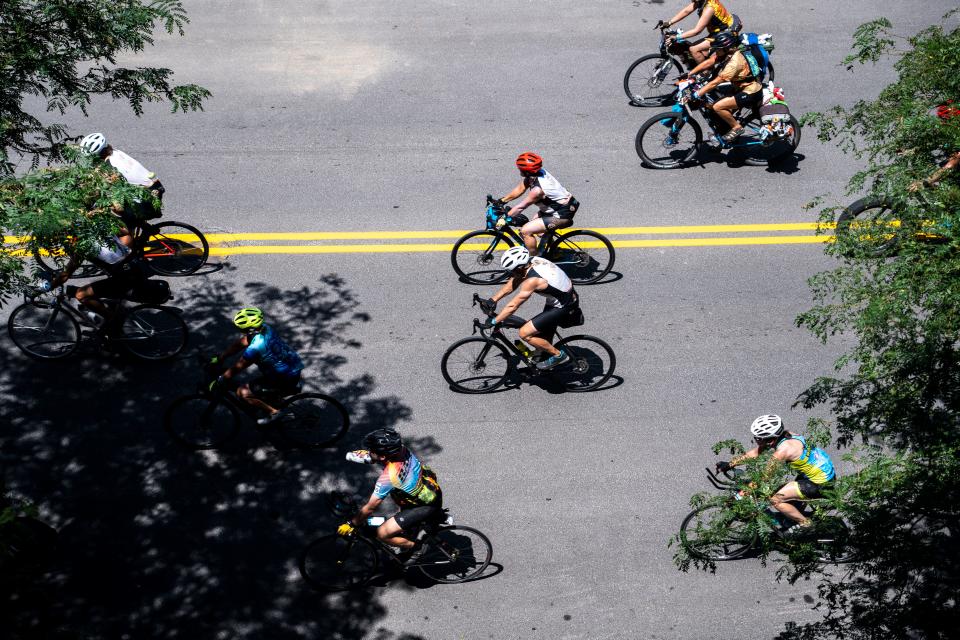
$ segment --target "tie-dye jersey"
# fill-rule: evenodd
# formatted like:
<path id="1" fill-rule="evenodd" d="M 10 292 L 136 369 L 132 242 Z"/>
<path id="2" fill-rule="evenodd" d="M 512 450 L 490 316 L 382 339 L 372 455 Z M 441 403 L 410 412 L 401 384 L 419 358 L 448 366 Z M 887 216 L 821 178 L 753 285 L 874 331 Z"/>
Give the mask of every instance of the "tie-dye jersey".
<path id="1" fill-rule="evenodd" d="M 790 438 L 783 439 L 781 443 L 793 438 L 800 441 L 803 446 L 803 452 L 800 458 L 788 462 L 789 466 L 796 471 L 806 476 L 812 483 L 820 485 L 835 479 L 835 470 L 829 455 L 821 448 L 809 446 L 803 436 L 793 434 Z"/>
<path id="2" fill-rule="evenodd" d="M 390 495 L 399 506 L 424 506 L 440 503 L 442 494 L 435 475 L 429 468 L 422 464 L 414 454 L 408 451 L 407 457 L 404 461 L 387 463 L 376 484 L 373 493 L 376 498 L 383 499 Z"/>

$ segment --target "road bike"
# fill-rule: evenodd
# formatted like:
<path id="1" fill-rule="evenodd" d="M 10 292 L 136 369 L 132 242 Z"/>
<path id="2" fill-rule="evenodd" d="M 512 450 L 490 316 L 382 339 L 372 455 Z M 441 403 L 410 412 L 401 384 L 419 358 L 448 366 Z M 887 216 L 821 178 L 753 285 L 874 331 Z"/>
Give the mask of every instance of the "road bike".
<path id="1" fill-rule="evenodd" d="M 747 165 L 766 166 L 793 153 L 800 141 L 801 129 L 799 122 L 780 105 L 762 106 L 737 111 L 734 115 L 744 130 L 731 144 L 721 138 L 729 127 L 711 111 L 702 108 L 692 96 L 702 86 L 694 80 L 683 80 L 677 88 L 678 103 L 670 110 L 653 116 L 640 127 L 635 140 L 636 151 L 646 167 L 657 169 L 672 169 L 685 166 L 693 160 L 704 146 L 703 130 L 692 114 L 699 109 L 711 131 L 710 142 L 721 149 L 736 152 Z M 716 101 L 716 96 L 709 95 L 704 98 L 710 104 Z"/>
<path id="2" fill-rule="evenodd" d="M 597 389 L 607 382 L 614 373 L 616 362 L 615 354 L 609 345 L 598 338 L 583 334 L 566 337 L 554 342 L 554 346 L 566 352 L 571 360 L 545 372 L 535 366 L 549 354 L 528 351 L 526 345 L 519 340 L 512 342 L 504 334 L 504 328 L 518 329 L 526 323 L 526 319 L 513 315 L 492 328 L 475 318 L 473 324 L 473 336 L 457 341 L 446 350 L 441 360 L 441 371 L 445 380 L 455 391 L 473 394 L 493 392 L 511 379 L 530 380 L 540 378 L 571 392 L 583 392 Z M 489 318 L 495 314 L 478 295 L 473 295 L 473 306 L 479 305 Z M 540 336 L 549 341 L 560 335 L 556 333 L 550 336 Z"/>
<path id="3" fill-rule="evenodd" d="M 836 234 L 853 234 L 861 248 L 872 257 L 894 256 L 901 241 L 908 234 L 920 240 L 930 242 L 942 242 L 946 239 L 932 222 L 923 222 L 916 228 L 907 229 L 901 223 L 895 205 L 882 198 L 868 196 L 858 200 L 846 207 L 837 218 Z M 919 193 L 914 195 L 920 205 L 931 206 L 925 196 Z"/>
<path id="4" fill-rule="evenodd" d="M 479 285 L 503 283 L 510 274 L 500 268 L 501 254 L 511 247 L 524 245 L 519 233 L 514 227 L 518 228 L 527 222 L 526 215 L 509 216 L 509 208 L 487 194 L 486 228 L 468 233 L 455 242 L 451 255 L 451 264 L 462 281 Z M 541 236 L 538 242 L 538 254 L 560 266 L 575 284 L 589 284 L 597 282 L 609 273 L 615 261 L 615 253 L 612 243 L 600 233 L 588 230 L 548 229 Z"/>
<path id="5" fill-rule="evenodd" d="M 179 443 L 189 448 L 198 450 L 213 449 L 225 444 L 238 434 L 243 414 L 254 420 L 260 416 L 259 410 L 237 397 L 236 393 L 226 384 L 211 386 L 223 369 L 209 364 L 210 359 L 198 354 L 197 362 L 203 373 L 196 392 L 176 399 L 167 408 L 163 417 L 163 429 Z M 341 439 L 349 429 L 349 416 L 345 407 L 336 399 L 327 395 L 313 392 L 299 392 L 287 395 L 272 392 L 264 394 L 262 399 L 282 412 L 281 418 L 259 428 L 265 433 L 276 434 L 290 446 L 301 448 L 325 448 Z"/>
<path id="6" fill-rule="evenodd" d="M 431 580 L 439 583 L 456 584 L 480 578 L 491 562 L 492 546 L 488 538 L 481 532 L 470 527 L 453 524 L 453 518 L 445 508 L 435 520 L 425 523 L 415 534 L 424 551 L 414 559 L 406 561 L 389 545 L 376 538 L 376 530 L 387 518 L 380 516 L 369 517 L 365 525 L 347 537 L 332 533 L 312 541 L 300 554 L 298 560 L 299 571 L 304 580 L 315 588 L 326 591 L 342 591 L 364 587 L 378 574 L 381 563 L 401 570 L 415 569 Z M 354 516 L 360 509 L 359 500 L 342 493 L 333 493 L 327 502 L 335 516 L 344 520 Z"/>
<path id="7" fill-rule="evenodd" d="M 707 467 L 708 480 L 714 487 L 727 493 L 726 505 L 709 502 L 692 510 L 682 521 L 679 540 L 690 555 L 708 561 L 727 561 L 745 557 L 759 547 L 760 537 L 766 530 L 783 548 L 795 544 L 811 544 L 819 562 L 839 564 L 854 560 L 851 530 L 840 516 L 824 507 L 826 501 L 822 499 L 795 501 L 794 505 L 812 521 L 810 528 L 795 536 L 787 534 L 793 523 L 770 505 L 764 508 L 765 523 L 758 527 L 756 522 L 738 518 L 723 509 L 737 499 L 758 499 L 753 497 L 740 497 L 739 492 L 746 487 L 743 472 L 729 472 L 719 475 Z M 725 535 L 719 540 L 714 533 L 718 521 L 725 529 Z"/>
<path id="8" fill-rule="evenodd" d="M 170 359 L 180 353 L 187 344 L 188 330 L 177 309 L 159 304 L 139 304 L 128 309 L 123 300 L 109 299 L 100 300 L 114 313 L 114 320 L 100 323 L 101 318 L 72 303 L 77 287 L 61 287 L 52 300 L 44 300 L 40 297 L 46 292 L 38 291 L 25 293 L 25 302 L 12 311 L 7 324 L 8 332 L 15 345 L 28 356 L 41 360 L 54 360 L 66 358 L 76 351 L 84 337 L 90 337 L 98 346 L 114 346 L 137 359 L 157 361 Z"/>
<path id="9" fill-rule="evenodd" d="M 633 62 L 626 71 L 623 82 L 624 89 L 631 105 L 645 107 L 669 106 L 677 101 L 674 86 L 684 71 L 692 69 L 698 64 L 689 52 L 691 43 L 679 43 L 675 40 L 683 32 L 669 29 L 660 20 L 654 28 L 660 30 L 659 53 L 645 55 Z M 768 51 L 774 50 L 770 34 L 762 34 L 759 43 Z M 772 81 L 774 77 L 773 63 L 767 62 L 766 78 Z"/>
<path id="10" fill-rule="evenodd" d="M 196 228 L 185 223 L 173 221 L 152 224 L 143 220 L 133 231 L 134 240 L 131 248 L 134 258 L 142 258 L 157 275 L 177 277 L 191 275 L 200 269 L 206 262 L 209 256 L 209 245 L 205 236 Z M 34 258 L 43 271 L 52 274 L 61 272 L 69 259 L 64 251 L 44 251 L 34 250 Z M 102 274 L 101 270 L 93 264 L 83 263 L 71 277 L 78 278 L 95 277 Z"/>

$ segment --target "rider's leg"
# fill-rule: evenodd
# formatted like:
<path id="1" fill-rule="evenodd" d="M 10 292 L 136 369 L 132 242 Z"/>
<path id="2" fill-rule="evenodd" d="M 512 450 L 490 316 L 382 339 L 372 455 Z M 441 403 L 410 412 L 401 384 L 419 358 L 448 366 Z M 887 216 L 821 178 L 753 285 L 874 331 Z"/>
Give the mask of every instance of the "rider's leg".
<path id="1" fill-rule="evenodd" d="M 800 525 L 805 525 L 810 521 L 793 505 L 788 501 L 793 500 L 804 499 L 804 495 L 800 491 L 797 481 L 793 481 L 785 485 L 775 494 L 770 499 L 771 505 L 781 513 Z"/>
<path id="2" fill-rule="evenodd" d="M 396 517 L 392 517 L 379 526 L 377 530 L 377 535 L 378 539 L 385 543 L 399 548 L 405 550 L 409 550 L 413 548 L 415 543 L 404 536 L 403 530 L 400 524 L 397 522 Z"/>
<path id="3" fill-rule="evenodd" d="M 105 318 L 111 318 L 110 310 L 98 299 L 93 284 L 88 286 L 78 289 L 74 297 L 85 307 Z"/>
<path id="4" fill-rule="evenodd" d="M 554 347 L 550 342 L 539 335 L 541 333 L 534 324 L 534 320 L 530 320 L 521 327 L 519 331 L 519 336 L 529 344 L 534 347 L 542 351 L 548 352 L 551 356 L 559 354 L 559 350 Z M 537 318 L 541 317 L 538 314 Z"/>
<path id="5" fill-rule="evenodd" d="M 526 247 L 532 256 L 537 255 L 537 236 L 545 232 L 546 226 L 543 219 L 537 218 L 525 224 L 520 230 L 520 234 Z"/>
<path id="6" fill-rule="evenodd" d="M 243 384 L 238 387 L 236 392 L 238 397 L 248 404 L 271 414 L 277 413 L 278 410 L 272 407 L 262 400 L 258 399 L 255 395 L 249 384 Z"/>
<path id="7" fill-rule="evenodd" d="M 715 102 L 711 107 L 716 115 L 722 119 L 732 130 L 738 130 L 742 128 L 732 113 L 738 108 L 735 97 L 729 96 Z"/>

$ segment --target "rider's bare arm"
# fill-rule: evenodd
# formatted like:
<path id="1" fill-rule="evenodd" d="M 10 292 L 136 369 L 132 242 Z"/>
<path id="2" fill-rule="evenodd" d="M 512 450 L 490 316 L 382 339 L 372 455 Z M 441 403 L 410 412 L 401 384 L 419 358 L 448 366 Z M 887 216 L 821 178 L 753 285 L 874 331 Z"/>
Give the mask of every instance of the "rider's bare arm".
<path id="1" fill-rule="evenodd" d="M 495 303 L 502 299 L 514 291 L 520 279 L 516 277 L 514 278 L 510 278 L 491 298 Z"/>
<path id="2" fill-rule="evenodd" d="M 695 8 L 693 2 L 692 2 L 682 9 L 664 25 L 668 27 L 682 20 L 693 12 Z"/>
<path id="3" fill-rule="evenodd" d="M 537 202 L 543 197 L 543 190 L 539 187 L 534 187 L 528 191 L 525 197 L 516 205 L 511 210 L 511 215 L 516 215 Z"/>
<path id="4" fill-rule="evenodd" d="M 703 86 L 694 94 L 696 98 L 700 99 L 726 80 L 719 74 Z"/>
<path id="5" fill-rule="evenodd" d="M 223 361 L 231 356 L 244 350 L 249 346 L 249 337 L 245 335 L 239 338 L 229 346 L 219 355 L 218 360 Z M 246 361 L 241 357 L 237 362 L 224 372 L 224 377 L 229 378 L 250 366 L 251 363 Z"/>
<path id="6" fill-rule="evenodd" d="M 693 76 L 697 74 L 712 68 L 716 64 L 718 56 L 714 53 L 692 69 L 688 73 L 689 76 Z"/>
<path id="7" fill-rule="evenodd" d="M 505 307 L 497 314 L 496 319 L 499 323 L 514 313 L 536 290 L 537 284 L 534 280 L 524 280 L 517 293 Z"/>
<path id="8" fill-rule="evenodd" d="M 51 279 L 51 289 L 54 289 L 64 284 L 69 279 L 79 266 L 80 260 L 71 255 L 68 263 L 63 270 Z"/>
<path id="9" fill-rule="evenodd" d="M 736 466 L 746 460 L 749 459 L 758 457 L 760 452 L 760 447 L 755 447 L 752 449 L 747 451 L 743 454 L 739 456 L 732 458 L 729 463 L 732 466 Z"/>
<path id="10" fill-rule="evenodd" d="M 356 526 L 361 526 L 364 521 L 374 513 L 376 509 L 380 506 L 383 500 L 372 494 L 368 501 L 352 519 L 351 522 Z"/>
<path id="11" fill-rule="evenodd" d="M 713 7 L 707 6 L 701 15 L 699 20 L 693 29 L 684 32 L 682 37 L 686 40 L 688 40 L 704 31 L 707 27 L 714 15 Z"/>
<path id="12" fill-rule="evenodd" d="M 525 183 L 521 179 L 521 181 L 512 191 L 500 198 L 500 202 L 504 204 L 513 200 L 519 197 L 523 194 L 526 189 Z"/>

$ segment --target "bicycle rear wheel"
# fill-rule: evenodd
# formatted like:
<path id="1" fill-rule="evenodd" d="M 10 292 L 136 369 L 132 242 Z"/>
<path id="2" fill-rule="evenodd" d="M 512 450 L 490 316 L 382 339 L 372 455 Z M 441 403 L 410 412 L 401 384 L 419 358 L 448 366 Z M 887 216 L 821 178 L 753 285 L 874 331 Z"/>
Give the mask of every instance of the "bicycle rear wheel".
<path id="1" fill-rule="evenodd" d="M 812 541 L 817 549 L 818 556 L 821 562 L 832 564 L 841 564 L 851 562 L 856 559 L 856 554 L 852 544 L 852 532 L 843 519 L 837 516 L 827 516 L 815 521 L 812 525 L 813 531 Z"/>
<path id="2" fill-rule="evenodd" d="M 561 383 L 567 391 L 582 392 L 597 389 L 609 380 L 615 370 L 616 358 L 612 348 L 600 339 L 586 335 L 576 335 L 562 339 L 555 344 L 556 348 L 563 350 L 571 357 L 570 361 L 548 371 L 550 376 Z"/>
<path id="3" fill-rule="evenodd" d="M 646 166 L 655 169 L 672 169 L 684 166 L 694 158 L 703 140 L 701 128 L 695 120 L 683 113 L 669 111 L 658 114 L 647 120 L 639 129 L 635 141 L 636 151 Z"/>
<path id="4" fill-rule="evenodd" d="M 569 233 L 559 234 L 552 241 L 546 257 L 563 269 L 575 284 L 589 284 L 596 283 L 608 274 L 612 268 L 615 260 L 615 252 L 611 242 L 601 234 L 591 230 L 577 230 Z"/>
<path id="5" fill-rule="evenodd" d="M 478 230 L 465 235 L 456 242 L 451 253 L 451 262 L 454 270 L 463 281 L 473 284 L 483 285 L 504 282 L 509 275 L 500 266 L 501 255 L 504 251 L 515 245 L 514 239 L 496 230 Z"/>
<path id="6" fill-rule="evenodd" d="M 169 359 L 180 353 L 187 343 L 188 331 L 185 323 L 178 314 L 166 308 L 154 305 L 140 305 L 124 313 L 121 324 L 119 337 L 114 338 L 128 353 L 140 359 L 155 361 Z"/>
<path id="7" fill-rule="evenodd" d="M 281 408 L 288 414 L 279 419 L 278 431 L 283 439 L 293 446 L 305 448 L 320 448 L 328 446 L 342 438 L 349 430 L 349 418 L 346 408 L 338 401 L 332 397 L 317 393 L 301 393 L 288 398 Z"/>
<path id="8" fill-rule="evenodd" d="M 873 257 L 881 257 L 893 254 L 900 239 L 898 215 L 883 200 L 870 196 L 859 199 L 850 205 L 838 216 L 835 233 L 842 238 L 843 242 L 851 244 L 850 248 L 843 247 L 845 254 L 854 255 L 859 250 Z"/>
<path id="9" fill-rule="evenodd" d="M 179 222 L 171 221 L 148 227 L 150 234 L 143 246 L 143 256 L 154 272 L 167 276 L 184 276 L 192 274 L 201 268 L 206 262 L 209 256 L 209 245 L 204 235 L 193 226 Z"/>
<path id="10" fill-rule="evenodd" d="M 342 591 L 362 587 L 375 575 L 379 562 L 377 549 L 371 541 L 356 535 L 347 537 L 331 534 L 320 537 L 309 544 L 301 553 L 298 559 L 299 572 L 305 581 L 315 588 L 327 591 Z"/>
<path id="11" fill-rule="evenodd" d="M 429 546 L 417 562 L 417 567 L 425 576 L 437 582 L 452 584 L 465 582 L 478 578 L 489 565 L 492 557 L 492 546 L 488 538 L 482 533 L 470 527 L 458 526 L 442 527 L 434 534 L 428 536 L 423 543 Z"/>
<path id="12" fill-rule="evenodd" d="M 213 449 L 224 444 L 238 433 L 240 426 L 240 416 L 237 409 L 218 397 L 205 394 L 195 394 L 175 399 L 164 412 L 163 423 L 164 430 L 179 443 L 189 448 L 198 450 Z"/>
<path id="13" fill-rule="evenodd" d="M 508 350 L 496 340 L 479 337 L 470 337 L 454 343 L 444 354 L 441 361 L 441 370 L 444 378 L 455 391 L 474 394 L 491 392 L 501 386 L 506 380 L 511 370 L 512 364 Z"/>
<path id="14" fill-rule="evenodd" d="M 746 554 L 754 547 L 755 536 L 748 532 L 746 523 L 734 519 L 726 518 L 720 521 L 722 508 L 718 505 L 705 505 L 695 509 L 686 516 L 682 523 L 680 533 L 680 542 L 691 556 L 710 561 L 725 561 L 740 558 Z M 722 534 L 716 531 L 718 526 L 722 529 Z"/>
<path id="15" fill-rule="evenodd" d="M 744 131 L 734 143 L 734 148 L 746 164 L 754 166 L 767 166 L 792 154 L 799 144 L 801 135 L 801 126 L 794 116 L 790 116 L 790 132 L 786 137 L 781 138 L 771 135 L 764 139 L 761 134 L 765 129 L 759 115 L 755 114 L 744 123 Z"/>
<path id="16" fill-rule="evenodd" d="M 79 323 L 66 311 L 56 304 L 33 301 L 22 304 L 11 313 L 7 323 L 9 335 L 16 346 L 30 357 L 43 360 L 53 360 L 65 358 L 74 353 L 80 344 L 81 332 Z"/>

